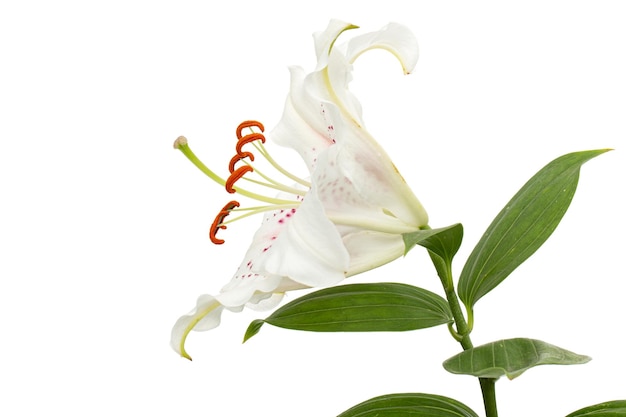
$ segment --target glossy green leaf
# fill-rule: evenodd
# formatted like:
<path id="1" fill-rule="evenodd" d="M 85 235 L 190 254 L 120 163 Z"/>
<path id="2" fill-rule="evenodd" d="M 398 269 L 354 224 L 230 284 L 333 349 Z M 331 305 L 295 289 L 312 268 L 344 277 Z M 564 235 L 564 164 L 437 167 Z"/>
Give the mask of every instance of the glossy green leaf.
<path id="1" fill-rule="evenodd" d="M 338 417 L 448 417 L 479 417 L 472 409 L 460 402 L 450 398 L 431 394 L 412 393 L 386 395 L 370 399 L 359 404 L 340 414 Z"/>
<path id="2" fill-rule="evenodd" d="M 459 223 L 448 227 L 436 229 L 425 230 L 409 233 L 403 235 L 406 251 L 417 244 L 424 247 L 429 250 L 429 254 L 431 258 L 439 276 L 443 280 L 445 288 L 453 286 L 451 272 L 449 268 L 453 258 L 457 252 L 461 244 L 463 236 L 463 226 Z"/>
<path id="3" fill-rule="evenodd" d="M 458 290 L 460 299 L 470 308 L 482 297 L 502 282 L 509 274 L 529 257 L 543 244 L 556 228 L 568 208 L 576 190 L 581 166 L 594 157 L 608 151 L 607 149 L 571 153 L 557 158 L 544 167 L 527 182 L 494 219 L 470 255 L 461 273 Z"/>
<path id="4" fill-rule="evenodd" d="M 572 352 L 538 340 L 522 338 L 516 338 L 497 341 L 466 350 L 444 361 L 443 365 L 446 370 L 455 374 L 464 374 L 487 378 L 498 378 L 505 375 L 510 379 L 516 378 L 530 368 L 541 365 L 550 364 L 566 365 L 587 363 L 591 357 L 576 354 Z"/>
<path id="5" fill-rule="evenodd" d="M 327 332 L 403 331 L 421 329 L 452 322 L 453 318 L 446 300 L 436 294 L 421 288 L 399 283 L 376 283 L 374 284 L 355 284 L 331 287 L 308 294 L 289 303 L 277 310 L 264 320 L 255 320 L 248 328 L 244 341 L 258 332 L 263 322 L 279 327 L 296 330 Z"/>
<path id="6" fill-rule="evenodd" d="M 452 260 L 454 256 L 457 252 L 461 244 L 463 235 L 463 229 L 462 224 L 458 223 L 451 226 L 435 229 L 421 230 L 414 232 L 403 234 L 403 238 L 405 245 L 405 255 L 413 247 L 418 244 L 428 249 L 444 259 Z"/>
<path id="7" fill-rule="evenodd" d="M 569 414 L 565 417 L 626 417 L 626 400 L 615 400 L 586 407 Z"/>
<path id="8" fill-rule="evenodd" d="M 257 334 L 260 330 L 263 324 L 264 324 L 264 320 L 262 320 L 258 319 L 251 322 L 246 331 L 244 337 L 243 341 L 244 343 L 253 336 Z"/>

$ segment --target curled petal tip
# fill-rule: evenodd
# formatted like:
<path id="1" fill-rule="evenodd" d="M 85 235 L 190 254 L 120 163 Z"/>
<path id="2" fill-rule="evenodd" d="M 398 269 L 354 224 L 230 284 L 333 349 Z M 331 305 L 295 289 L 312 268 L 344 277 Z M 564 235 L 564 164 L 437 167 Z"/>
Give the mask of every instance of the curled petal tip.
<path id="1" fill-rule="evenodd" d="M 174 141 L 173 145 L 174 149 L 179 149 L 180 147 L 188 144 L 186 137 L 182 136 L 180 136 Z"/>
<path id="2" fill-rule="evenodd" d="M 192 359 L 186 351 L 185 346 L 186 339 L 192 330 L 208 330 L 219 325 L 221 313 L 224 307 L 213 297 L 208 295 L 201 295 L 198 299 L 195 309 L 188 314 L 179 318 L 172 329 L 170 345 L 173 349 L 184 358 L 191 361 Z"/>

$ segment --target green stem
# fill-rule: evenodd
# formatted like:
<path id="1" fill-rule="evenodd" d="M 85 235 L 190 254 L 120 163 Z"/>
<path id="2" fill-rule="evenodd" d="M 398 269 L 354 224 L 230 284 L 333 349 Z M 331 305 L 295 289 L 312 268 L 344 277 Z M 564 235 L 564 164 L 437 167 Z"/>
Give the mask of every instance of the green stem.
<path id="1" fill-rule="evenodd" d="M 456 331 L 453 335 L 465 350 L 473 348 L 473 344 L 471 340 L 470 335 L 473 325 L 473 319 L 472 312 L 468 311 L 470 322 L 469 326 L 465 318 L 457 295 L 453 284 L 451 268 L 451 260 L 444 260 L 434 253 L 429 251 L 430 256 L 441 280 L 454 320 Z M 485 408 L 486 417 L 497 417 L 498 414 L 497 409 L 495 391 L 495 383 L 498 379 L 488 378 L 479 378 L 479 380 Z"/>
<path id="2" fill-rule="evenodd" d="M 461 337 L 459 341 L 464 350 L 467 350 L 473 347 L 473 346 L 470 336 L 471 329 L 465 319 L 456 293 L 453 287 L 446 290 L 446 297 L 450 306 L 456 324 L 457 332 Z M 479 380 L 485 408 L 486 417 L 498 417 L 495 390 L 495 383 L 498 379 L 488 378 L 479 378 Z"/>
<path id="3" fill-rule="evenodd" d="M 490 378 L 479 378 L 485 409 L 486 415 L 488 417 L 497 417 L 498 413 L 496 404 L 495 385 L 496 379 Z"/>
<path id="4" fill-rule="evenodd" d="M 449 288 L 445 290 L 447 299 L 453 315 L 457 332 L 461 339 L 459 342 L 465 351 L 473 347 L 469 333 L 470 330 L 468 325 L 462 312 L 457 295 L 454 288 Z"/>

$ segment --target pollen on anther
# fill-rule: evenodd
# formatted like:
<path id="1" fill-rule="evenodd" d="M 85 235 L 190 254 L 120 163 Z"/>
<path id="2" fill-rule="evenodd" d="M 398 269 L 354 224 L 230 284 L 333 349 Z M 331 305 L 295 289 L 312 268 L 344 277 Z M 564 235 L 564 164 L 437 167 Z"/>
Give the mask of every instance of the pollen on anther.
<path id="1" fill-rule="evenodd" d="M 229 170 L 231 174 L 235 171 L 235 167 L 236 163 L 245 158 L 247 158 L 246 157 L 250 159 L 250 161 L 254 161 L 254 155 L 250 152 L 241 152 L 243 153 L 238 153 L 233 157 L 229 163 Z"/>
<path id="2" fill-rule="evenodd" d="M 262 134 L 258 133 L 254 133 L 245 136 L 239 139 L 236 145 L 236 150 L 238 155 L 243 155 L 242 147 L 246 144 L 254 141 L 259 140 L 263 143 L 265 143 L 265 136 Z"/>
<path id="3" fill-rule="evenodd" d="M 216 233 L 217 233 L 219 229 L 227 229 L 226 225 L 222 224 L 225 217 L 229 215 L 231 210 L 241 205 L 236 201 L 231 201 L 225 205 L 215 218 L 212 224 L 210 231 L 210 240 L 215 244 L 223 244 L 225 241 L 216 237 Z"/>
<path id="4" fill-rule="evenodd" d="M 264 128 L 263 124 L 257 121 L 250 120 L 242 122 L 237 128 L 236 131 L 237 138 L 240 139 L 242 138 L 242 130 L 246 128 L 255 127 L 259 128 L 260 132 L 264 132 Z"/>
<path id="5" fill-rule="evenodd" d="M 243 177 L 246 173 L 254 171 L 251 166 L 246 165 L 240 167 L 233 171 L 226 181 L 225 184 L 226 191 L 232 194 L 237 191 L 233 188 L 236 181 Z"/>

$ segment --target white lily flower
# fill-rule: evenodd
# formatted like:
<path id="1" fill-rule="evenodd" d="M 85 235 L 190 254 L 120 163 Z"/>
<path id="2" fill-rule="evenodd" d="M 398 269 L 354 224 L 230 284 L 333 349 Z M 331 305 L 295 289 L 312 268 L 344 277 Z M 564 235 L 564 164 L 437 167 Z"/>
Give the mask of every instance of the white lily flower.
<path id="1" fill-rule="evenodd" d="M 343 44 L 334 44 L 341 33 L 356 26 L 332 20 L 325 31 L 314 35 L 318 63 L 315 71 L 308 74 L 300 67 L 290 67 L 291 86 L 281 121 L 268 136 L 277 143 L 295 149 L 302 157 L 310 172 L 310 180 L 299 179 L 285 171 L 268 154 L 264 146 L 263 126 L 257 122 L 244 122 L 237 130 L 237 153 L 230 163 L 231 176 L 225 181 L 203 165 L 191 151 L 185 139 L 181 136 L 174 145 L 210 177 L 232 191 L 270 204 L 250 209 L 248 214 L 265 211 L 264 219 L 234 277 L 216 296 L 200 295 L 195 309 L 177 321 L 172 331 L 171 346 L 184 357 L 191 359 L 183 346 L 190 330 L 207 330 L 218 326 L 222 310 L 241 311 L 244 306 L 263 309 L 275 307 L 287 290 L 334 285 L 349 276 L 372 269 L 404 255 L 403 233 L 412 232 L 428 226 L 427 214 L 386 153 L 364 128 L 360 104 L 348 89 L 353 62 L 362 53 L 371 48 L 384 48 L 396 56 L 407 74 L 413 69 L 418 57 L 417 40 L 405 26 L 391 23 L 378 31 L 355 37 Z M 256 170 L 250 162 L 255 156 L 241 148 L 248 143 L 297 186 L 284 186 Z M 282 191 L 278 198 L 263 196 L 233 185 L 235 181 L 248 178 L 253 173 L 260 174 L 264 185 Z M 230 201 L 218 215 L 210 232 L 214 243 L 224 243 L 215 236 L 218 230 L 226 228 L 225 216 L 240 210 L 238 201 Z M 244 129 L 253 132 L 244 136 Z"/>

